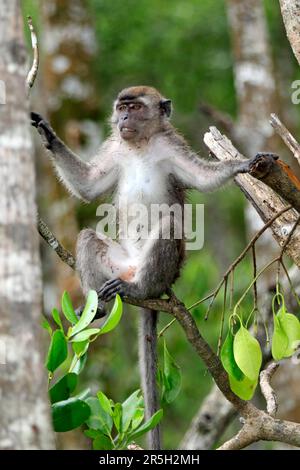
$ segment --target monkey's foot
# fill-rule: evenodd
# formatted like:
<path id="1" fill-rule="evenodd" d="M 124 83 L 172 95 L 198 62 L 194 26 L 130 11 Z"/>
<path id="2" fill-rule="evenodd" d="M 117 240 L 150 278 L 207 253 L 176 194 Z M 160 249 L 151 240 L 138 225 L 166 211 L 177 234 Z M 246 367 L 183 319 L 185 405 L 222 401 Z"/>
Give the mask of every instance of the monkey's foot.
<path id="1" fill-rule="evenodd" d="M 103 302 L 99 302 L 96 314 L 94 318 L 94 320 L 96 320 L 102 318 L 107 315 L 104 304 Z M 75 311 L 77 317 L 80 318 L 82 314 L 85 307 L 85 305 L 81 305 L 83 306 L 78 307 Z"/>
<path id="2" fill-rule="evenodd" d="M 113 279 L 106 281 L 97 293 L 98 294 L 98 298 L 102 300 L 103 301 L 108 302 L 118 294 L 122 297 L 123 296 L 128 294 L 128 284 L 127 282 L 122 280 L 123 279 L 116 278 L 118 279 Z"/>

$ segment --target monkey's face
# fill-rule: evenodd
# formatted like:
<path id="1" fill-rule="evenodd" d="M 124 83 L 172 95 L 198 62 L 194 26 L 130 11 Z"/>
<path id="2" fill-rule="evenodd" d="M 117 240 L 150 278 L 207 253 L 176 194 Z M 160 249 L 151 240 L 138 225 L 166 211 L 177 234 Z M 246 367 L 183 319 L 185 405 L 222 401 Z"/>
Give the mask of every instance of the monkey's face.
<path id="1" fill-rule="evenodd" d="M 121 137 L 125 140 L 138 140 L 141 138 L 146 137 L 145 132 L 145 122 L 151 119 L 148 107 L 138 100 L 127 102 L 118 102 L 116 109 L 117 114 L 118 118 L 118 127 Z"/>
<path id="2" fill-rule="evenodd" d="M 132 87 L 122 91 L 119 95 L 117 100 L 114 105 L 114 111 L 112 117 L 112 123 L 118 130 L 122 139 L 136 142 L 149 138 L 161 129 L 165 120 L 170 114 L 170 100 L 164 100 L 157 90 L 149 87 Z"/>

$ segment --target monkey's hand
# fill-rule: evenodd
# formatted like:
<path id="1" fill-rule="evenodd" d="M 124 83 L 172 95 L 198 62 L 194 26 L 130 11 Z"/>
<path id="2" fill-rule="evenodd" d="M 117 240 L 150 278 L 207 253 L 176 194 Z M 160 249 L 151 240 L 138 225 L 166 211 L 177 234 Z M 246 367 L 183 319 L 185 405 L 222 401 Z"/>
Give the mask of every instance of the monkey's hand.
<path id="1" fill-rule="evenodd" d="M 36 127 L 39 133 L 46 148 L 50 150 L 53 148 L 53 144 L 57 139 L 57 137 L 55 133 L 49 123 L 45 120 L 43 118 L 40 114 L 33 112 L 31 112 L 31 122 L 32 126 Z"/>
<path id="2" fill-rule="evenodd" d="M 259 152 L 261 153 L 258 153 L 252 158 L 246 161 L 244 161 L 239 172 L 240 173 L 249 173 L 247 172 L 254 173 L 267 173 L 271 166 L 279 157 L 278 155 L 271 153 L 263 152 Z"/>

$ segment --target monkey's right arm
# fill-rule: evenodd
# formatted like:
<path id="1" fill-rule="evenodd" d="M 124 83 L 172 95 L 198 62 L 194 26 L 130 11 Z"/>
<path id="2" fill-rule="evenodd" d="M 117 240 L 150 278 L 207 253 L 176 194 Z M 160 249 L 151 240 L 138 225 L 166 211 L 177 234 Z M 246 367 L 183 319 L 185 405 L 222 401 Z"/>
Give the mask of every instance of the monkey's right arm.
<path id="1" fill-rule="evenodd" d="M 273 159 L 279 158 L 275 154 L 258 154 L 254 157 L 250 159 L 240 160 L 214 161 L 207 161 L 201 158 L 186 145 L 182 145 L 174 151 L 172 160 L 173 173 L 186 188 L 195 189 L 199 190 L 201 192 L 206 192 L 213 191 L 221 187 L 238 174 L 241 173 L 248 173 L 252 167 L 261 157 L 263 155 Z"/>
<path id="2" fill-rule="evenodd" d="M 66 146 L 57 136 L 49 123 L 42 118 L 38 113 L 31 113 L 31 123 L 38 131 L 46 148 L 51 151 L 54 164 L 58 174 L 64 184 L 71 193 L 83 200 L 90 201 L 111 189 L 117 181 L 117 172 L 112 158 L 106 154 L 105 149 L 101 158 L 97 158 L 97 164 L 89 163 L 83 161 Z"/>

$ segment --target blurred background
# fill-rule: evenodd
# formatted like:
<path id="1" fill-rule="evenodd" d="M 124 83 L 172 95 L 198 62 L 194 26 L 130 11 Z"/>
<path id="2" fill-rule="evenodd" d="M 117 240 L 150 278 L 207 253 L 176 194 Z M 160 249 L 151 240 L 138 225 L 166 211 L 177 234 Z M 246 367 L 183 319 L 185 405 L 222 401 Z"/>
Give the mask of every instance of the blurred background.
<path id="1" fill-rule="evenodd" d="M 216 125 L 227 133 L 248 158 L 262 150 L 276 150 L 286 162 L 290 160 L 286 150 L 274 137 L 268 122 L 269 112 L 277 112 L 292 133 L 299 135 L 299 108 L 291 103 L 291 83 L 300 77 L 299 69 L 286 37 L 278 2 L 271 0 L 262 1 L 164 0 L 49 0 L 42 2 L 35 0 L 22 0 L 23 13 L 32 15 L 39 39 L 41 62 L 38 78 L 31 94 L 31 109 L 47 116 L 59 136 L 83 158 L 89 158 L 109 133 L 108 120 L 115 95 L 124 87 L 143 84 L 156 87 L 173 102 L 173 123 L 203 157 L 209 154 L 203 143 L 203 135 L 210 125 Z M 223 272 L 244 247 L 257 222 L 240 190 L 233 184 L 218 192 L 208 195 L 190 194 L 191 201 L 205 204 L 205 242 L 202 250 L 189 253 L 181 277 L 175 285 L 175 293 L 188 306 L 206 295 L 216 286 Z M 137 328 L 138 310 L 127 306 L 121 325 L 110 335 L 106 335 L 94 345 L 83 380 L 96 390 L 101 389 L 116 401 L 121 401 L 139 386 L 137 351 Z M 212 380 L 186 340 L 179 326 L 175 324 L 166 333 L 167 347 L 182 371 L 182 389 L 175 402 L 164 408 L 164 448 L 176 448 L 212 385 Z M 71 198 L 58 182 L 44 150 L 35 135 L 39 213 L 65 246 L 73 252 L 78 232 L 84 227 L 96 227 L 96 208 L 99 203 L 86 205 Z M 52 308 L 59 305 L 62 292 L 68 289 L 76 306 L 82 302 L 79 282 L 73 272 L 41 241 L 44 284 L 44 312 L 47 317 Z M 196 307 L 193 314 L 204 337 L 216 349 L 222 305 L 221 297 L 215 304 L 208 321 L 203 321 L 207 304 Z M 238 66 L 247 56 L 267 72 L 271 78 L 262 87 L 258 80 L 243 94 Z M 236 277 L 236 297 L 250 283 L 252 272 L 251 264 L 247 259 L 238 270 Z M 72 432 L 59 436 L 61 448 L 83 448 L 87 445 L 80 433 Z M 284 416 L 300 420 L 300 406 L 297 400 Z M 235 7 L 243 2 L 248 11 L 238 24 L 235 20 Z M 267 237 L 261 252 L 269 258 L 274 246 Z M 171 319 L 165 314 L 160 314 L 160 329 Z M 31 50 L 29 32 L 25 27 L 29 50 Z M 245 136 L 245 127 L 251 136 L 251 144 Z M 261 101 L 254 101 L 254 96 L 262 96 Z M 262 282 L 273 282 L 271 276 Z M 243 31 L 249 35 L 243 38 Z"/>

